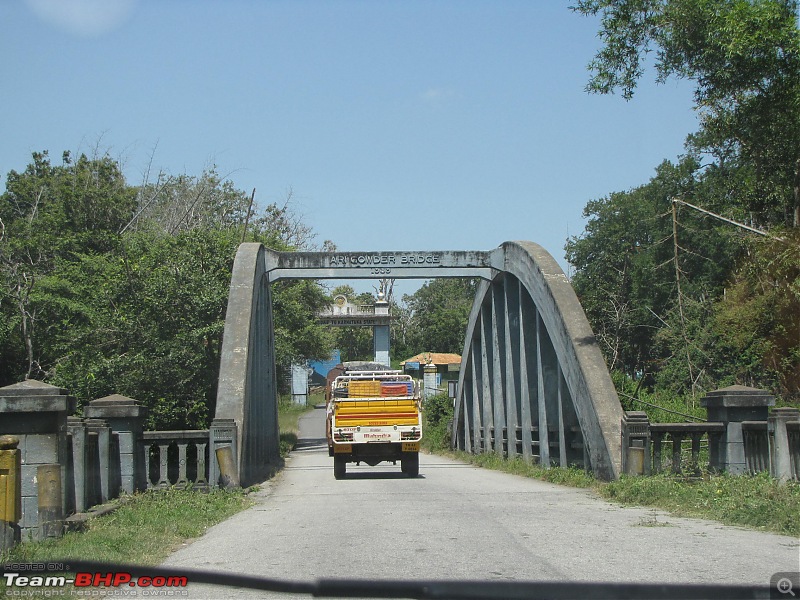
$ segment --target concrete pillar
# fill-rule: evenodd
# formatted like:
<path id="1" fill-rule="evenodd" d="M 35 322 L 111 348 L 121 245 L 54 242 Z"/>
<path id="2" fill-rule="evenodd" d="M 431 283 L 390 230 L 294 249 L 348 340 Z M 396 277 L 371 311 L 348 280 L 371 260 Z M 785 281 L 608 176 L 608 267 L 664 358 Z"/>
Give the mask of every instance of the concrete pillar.
<path id="1" fill-rule="evenodd" d="M 374 362 L 387 366 L 391 366 L 390 359 L 390 341 L 389 308 L 389 303 L 383 299 L 381 294 L 374 305 L 375 317 L 384 317 L 385 321 L 373 326 L 373 336 Z"/>
<path id="2" fill-rule="evenodd" d="M 19 449 L 21 457 L 21 493 L 22 513 L 20 524 L 22 542 L 38 538 L 39 520 L 37 478 L 37 467 L 46 464 L 57 464 L 61 470 L 61 481 L 66 481 L 67 449 L 67 415 L 75 410 L 75 400 L 60 388 L 33 380 L 27 380 L 20 383 L 0 388 L 0 435 L 9 434 L 19 438 Z M 66 495 L 62 485 L 61 510 L 65 508 Z"/>
<path id="3" fill-rule="evenodd" d="M 649 475 L 651 470 L 650 465 L 650 426 L 649 419 L 646 413 L 641 411 L 625 411 L 623 415 L 621 431 L 622 435 L 622 469 L 625 474 L 634 475 Z"/>
<path id="4" fill-rule="evenodd" d="M 142 443 L 142 434 L 148 410 L 136 400 L 119 395 L 112 395 L 92 401 L 85 407 L 84 412 L 87 418 L 96 419 L 102 419 L 107 422 L 111 430 L 111 435 L 116 438 L 119 456 L 120 481 L 120 490 L 126 493 L 132 493 L 136 490 L 146 490 L 144 463 L 145 457 L 141 451 Z M 111 490 L 112 496 L 116 496 L 117 490 Z"/>
<path id="5" fill-rule="evenodd" d="M 59 464 L 46 464 L 37 466 L 37 484 L 38 492 L 37 497 L 39 529 L 38 540 L 44 540 L 51 538 L 58 538 L 62 536 L 64 522 L 62 474 L 63 470 Z"/>
<path id="6" fill-rule="evenodd" d="M 426 364 L 423 368 L 423 386 L 424 396 L 426 399 L 438 393 L 436 382 L 436 378 L 437 368 L 435 364 Z"/>
<path id="7" fill-rule="evenodd" d="M 710 392 L 701 401 L 701 405 L 707 409 L 708 421 L 722 422 L 725 426 L 725 431 L 719 438 L 718 452 L 720 468 L 732 474 L 742 474 L 748 471 L 745 457 L 742 421 L 767 421 L 769 408 L 775 404 L 774 397 L 766 391 L 742 386 L 731 386 Z"/>
<path id="8" fill-rule="evenodd" d="M 237 429 L 237 425 L 234 419 L 215 418 L 212 422 L 209 432 L 209 477 L 208 482 L 210 487 L 220 487 L 223 472 L 220 468 L 219 460 L 217 450 L 227 447 L 231 448 L 233 452 L 232 456 L 233 466 L 238 471 L 238 466 L 236 463 L 236 453 L 238 433 Z M 229 483 L 230 479 L 226 477 L 224 488 Z M 230 466 L 226 464 L 226 468 Z"/>
<path id="9" fill-rule="evenodd" d="M 22 516 L 21 508 L 22 504 L 21 495 L 21 453 L 18 448 L 20 440 L 15 436 L 5 435 L 0 437 L 0 552 L 8 551 L 20 542 L 20 531 L 19 522 Z"/>
<path id="10" fill-rule="evenodd" d="M 87 508 L 86 499 L 86 474 L 87 452 L 87 440 L 86 431 L 83 421 L 80 417 L 70 416 L 67 420 L 67 426 L 71 441 L 71 452 L 70 461 L 71 469 L 68 469 L 66 481 L 67 508 L 76 512 L 85 512 Z"/>
<path id="11" fill-rule="evenodd" d="M 774 408 L 768 419 L 768 433 L 770 461 L 770 469 L 772 476 L 782 481 L 786 481 L 794 478 L 791 460 L 787 423 L 800 420 L 800 410 L 792 407 Z"/>
<path id="12" fill-rule="evenodd" d="M 95 491 L 96 499 L 99 503 L 104 503 L 113 498 L 111 484 L 111 462 L 110 458 L 111 442 L 111 432 L 107 422 L 101 419 L 85 419 L 84 423 L 89 434 L 93 434 L 97 436 L 97 453 L 96 457 L 95 470 L 89 474 L 89 478 L 94 481 L 97 487 Z M 112 490 L 115 494 L 116 490 Z"/>

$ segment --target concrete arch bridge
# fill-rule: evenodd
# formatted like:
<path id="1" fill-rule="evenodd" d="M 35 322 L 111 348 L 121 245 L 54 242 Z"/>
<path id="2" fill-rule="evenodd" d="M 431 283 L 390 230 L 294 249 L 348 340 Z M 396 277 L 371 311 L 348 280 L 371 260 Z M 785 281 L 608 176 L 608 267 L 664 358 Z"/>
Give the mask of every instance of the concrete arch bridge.
<path id="1" fill-rule="evenodd" d="M 530 242 L 506 242 L 491 251 L 276 252 L 255 243 L 241 244 L 234 263 L 224 333 L 216 412 L 210 432 L 213 446 L 233 444 L 236 463 L 243 486 L 262 480 L 279 456 L 274 342 L 272 322 L 271 283 L 283 279 L 424 279 L 444 277 L 468 277 L 481 279 L 470 316 L 464 346 L 453 427 L 454 447 L 471 452 L 488 452 L 521 457 L 548 465 L 580 465 L 604 479 L 615 479 L 621 472 L 621 425 L 623 411 L 591 329 L 571 285 L 554 259 L 541 246 Z M 211 481 L 217 481 L 216 461 L 212 460 Z"/>

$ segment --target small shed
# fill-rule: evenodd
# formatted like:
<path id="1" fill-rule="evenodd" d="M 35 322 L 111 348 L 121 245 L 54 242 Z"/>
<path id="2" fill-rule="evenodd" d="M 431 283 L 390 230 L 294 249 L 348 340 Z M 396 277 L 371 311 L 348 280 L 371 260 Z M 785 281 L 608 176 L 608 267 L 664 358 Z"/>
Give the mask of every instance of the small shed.
<path id="1" fill-rule="evenodd" d="M 448 381 L 457 381 L 459 376 L 461 361 L 461 355 L 449 353 L 423 352 L 401 362 L 400 365 L 402 369 L 416 379 L 423 380 L 423 369 L 425 365 L 432 364 L 436 366 L 436 386 L 444 393 L 448 393 Z"/>

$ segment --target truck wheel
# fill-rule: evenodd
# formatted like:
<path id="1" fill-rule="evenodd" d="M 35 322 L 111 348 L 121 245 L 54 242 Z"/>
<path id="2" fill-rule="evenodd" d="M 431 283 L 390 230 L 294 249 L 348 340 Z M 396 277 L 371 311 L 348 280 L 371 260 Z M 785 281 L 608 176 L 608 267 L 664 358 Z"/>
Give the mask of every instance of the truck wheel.
<path id="1" fill-rule="evenodd" d="M 345 458 L 338 456 L 334 456 L 334 475 L 335 479 L 339 480 L 344 478 L 346 474 L 346 465 L 347 463 Z"/>
<path id="2" fill-rule="evenodd" d="M 419 455 L 415 452 L 401 458 L 401 471 L 410 477 L 417 477 L 419 474 Z"/>

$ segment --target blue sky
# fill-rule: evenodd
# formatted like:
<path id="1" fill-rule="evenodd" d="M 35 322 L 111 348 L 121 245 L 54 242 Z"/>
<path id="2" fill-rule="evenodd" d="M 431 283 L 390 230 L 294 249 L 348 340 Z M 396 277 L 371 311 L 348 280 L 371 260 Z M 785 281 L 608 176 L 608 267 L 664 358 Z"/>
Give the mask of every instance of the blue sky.
<path id="1" fill-rule="evenodd" d="M 587 66 L 598 47 L 597 22 L 569 11 L 569 3 L 555 0 L 429 1 L 195 0 L 4 0 L 0 6 L 0 184 L 10 169 L 23 170 L 32 152 L 46 149 L 57 159 L 63 150 L 91 152 L 97 148 L 123 160 L 129 183 L 139 183 L 152 155 L 154 167 L 173 174 L 199 174 L 211 162 L 263 204 L 282 200 L 291 188 L 297 209 L 322 239 L 332 239 L 341 250 L 490 250 L 506 240 L 531 240 L 544 246 L 565 268 L 564 239 L 583 230 L 582 209 L 589 200 L 645 183 L 662 160 L 680 155 L 686 134 L 697 128 L 688 83 L 656 85 L 648 72 L 633 100 L 586 94 Z"/>

